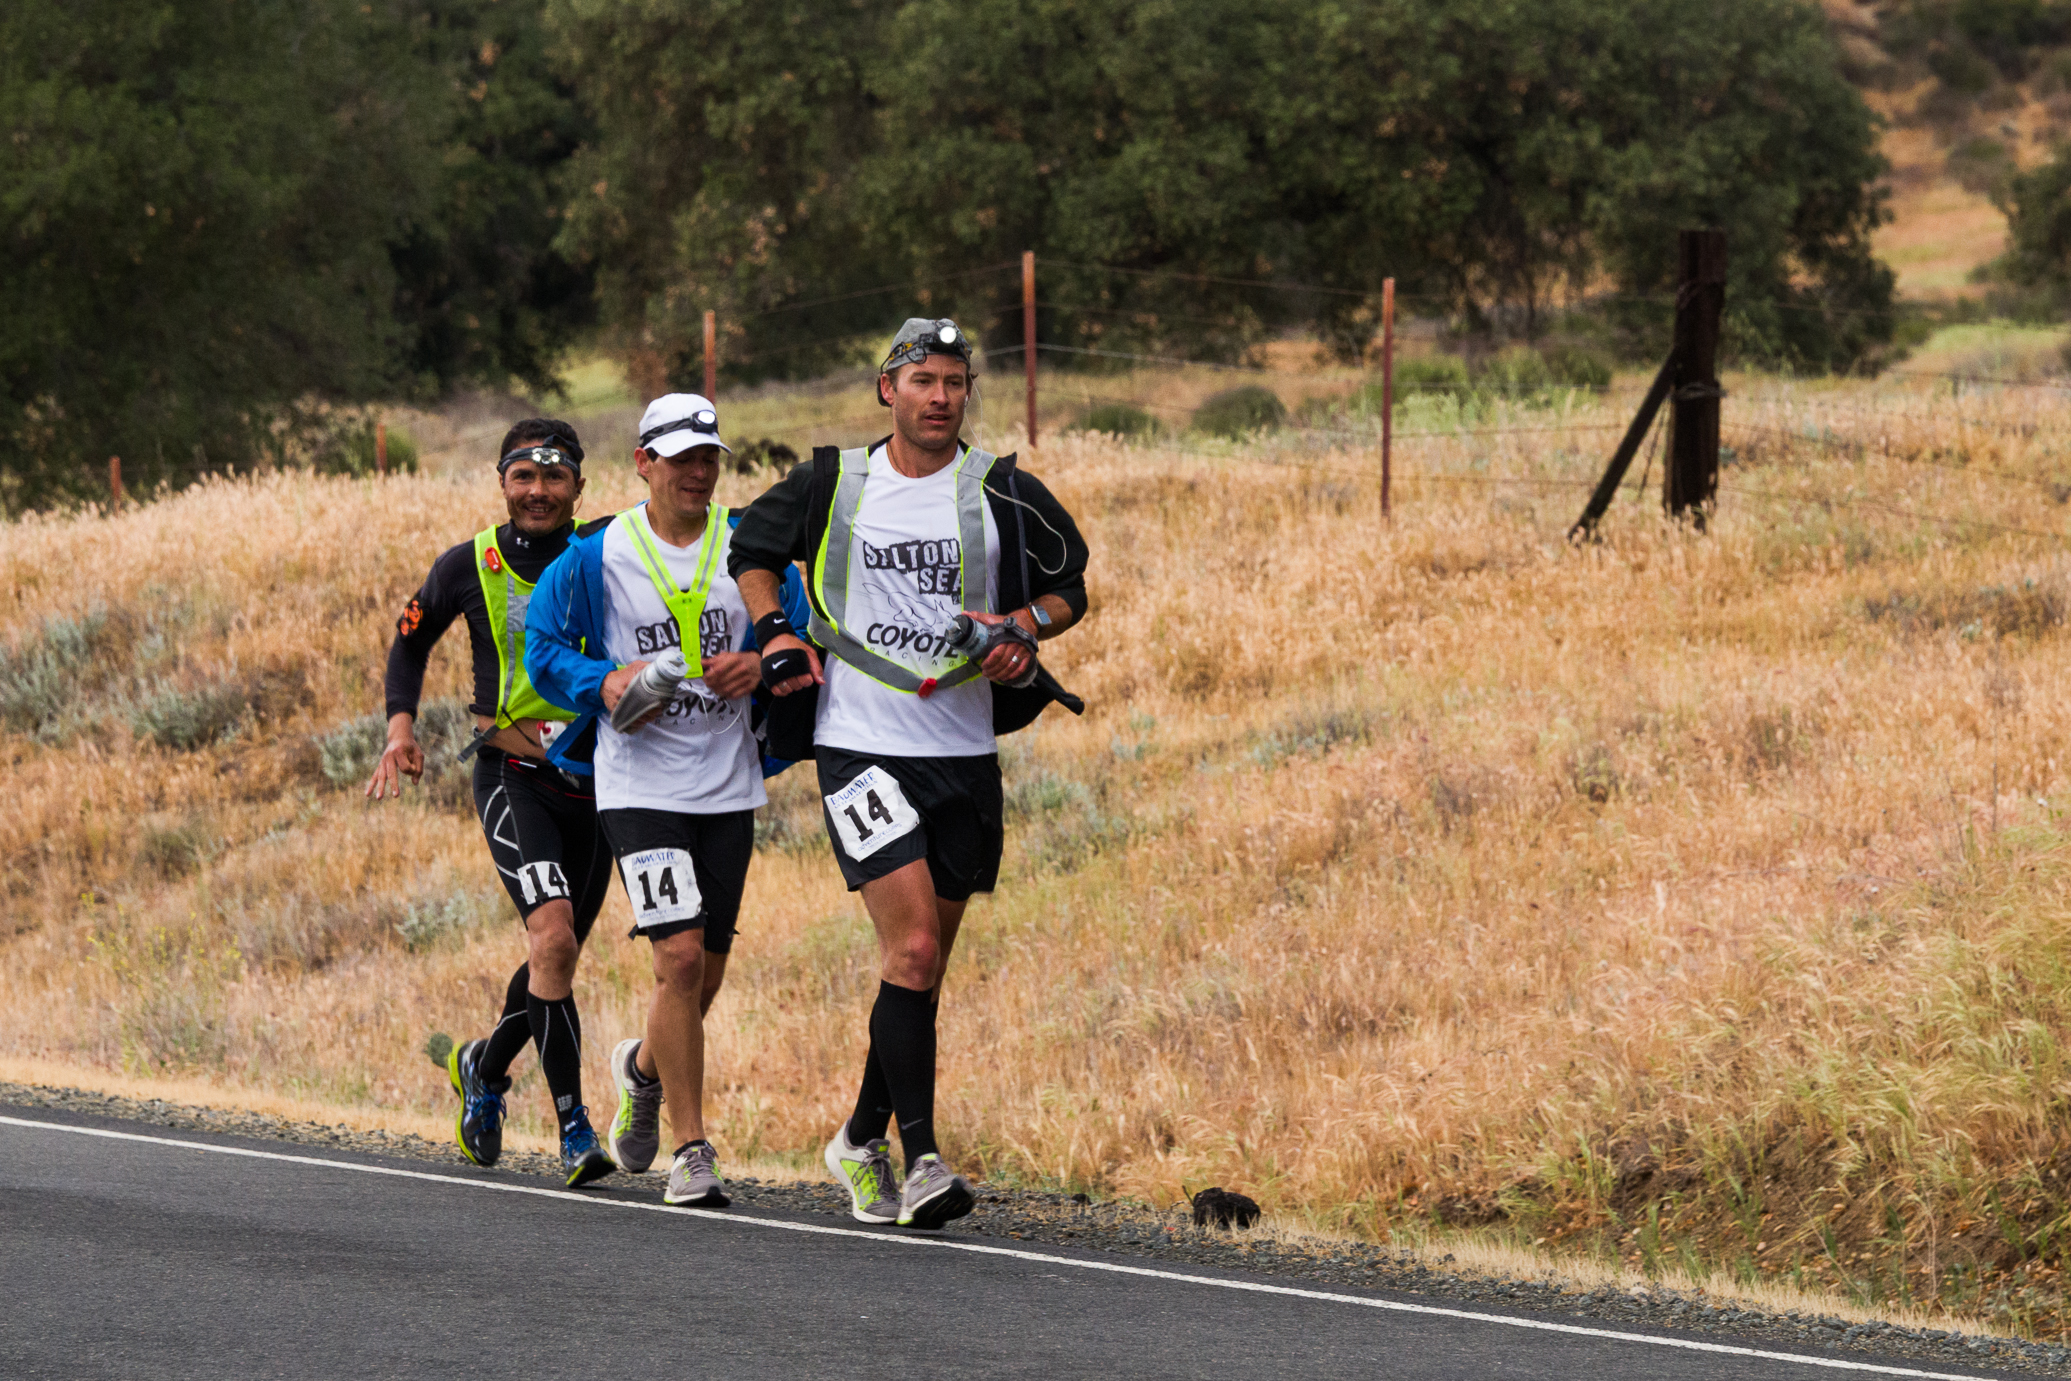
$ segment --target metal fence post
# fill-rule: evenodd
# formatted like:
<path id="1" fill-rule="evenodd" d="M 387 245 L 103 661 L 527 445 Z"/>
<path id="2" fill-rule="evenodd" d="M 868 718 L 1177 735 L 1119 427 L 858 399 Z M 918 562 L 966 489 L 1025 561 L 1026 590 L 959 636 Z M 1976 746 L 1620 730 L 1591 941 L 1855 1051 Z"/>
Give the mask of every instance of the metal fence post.
<path id="1" fill-rule="evenodd" d="M 703 320 L 703 355 L 704 391 L 706 399 L 716 402 L 717 363 L 716 356 L 716 311 L 706 309 Z"/>
<path id="2" fill-rule="evenodd" d="M 1022 262 L 1023 316 L 1027 444 L 1032 451 L 1037 443 L 1037 395 L 1035 254 L 1033 250 L 1024 251 Z"/>

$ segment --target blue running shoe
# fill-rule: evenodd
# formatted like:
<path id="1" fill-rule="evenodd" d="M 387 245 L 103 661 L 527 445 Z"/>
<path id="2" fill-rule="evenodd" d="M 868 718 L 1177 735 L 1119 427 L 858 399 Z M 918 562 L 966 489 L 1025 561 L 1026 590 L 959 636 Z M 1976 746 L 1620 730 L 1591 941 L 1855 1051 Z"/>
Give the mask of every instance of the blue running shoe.
<path id="1" fill-rule="evenodd" d="M 585 1106 L 579 1106 L 573 1112 L 561 1135 L 562 1160 L 567 1188 L 575 1188 L 597 1180 L 617 1168 L 601 1147 L 590 1124 Z"/>
<path id="2" fill-rule="evenodd" d="M 462 1100 L 456 1124 L 456 1140 L 467 1159 L 481 1167 L 492 1167 L 500 1156 L 502 1127 L 505 1115 L 504 1095 L 512 1085 L 508 1076 L 492 1083 L 479 1076 L 479 1059 L 487 1042 L 476 1040 L 455 1046 L 449 1054 L 447 1064 L 451 1085 Z"/>

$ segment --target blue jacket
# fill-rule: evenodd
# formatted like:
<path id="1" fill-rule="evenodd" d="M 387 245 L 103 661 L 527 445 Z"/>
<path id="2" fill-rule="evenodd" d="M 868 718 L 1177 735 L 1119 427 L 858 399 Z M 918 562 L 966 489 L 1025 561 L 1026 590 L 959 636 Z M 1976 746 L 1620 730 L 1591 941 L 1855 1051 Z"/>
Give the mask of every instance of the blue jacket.
<path id="1" fill-rule="evenodd" d="M 609 715 L 600 694 L 603 680 L 621 665 L 602 656 L 606 624 L 606 585 L 602 571 L 605 534 L 615 515 L 580 526 L 561 555 L 542 573 L 533 590 L 527 611 L 526 670 L 536 691 L 546 700 L 579 716 L 556 736 L 548 758 L 564 769 L 582 775 L 592 775 L 597 719 Z M 796 627 L 805 627 L 809 608 L 803 584 L 795 565 L 784 571 L 780 590 L 784 611 Z M 790 760 L 772 758 L 764 754 L 764 776 L 771 776 L 791 765 Z M 752 651 L 758 646 L 751 627 L 744 636 L 741 650 Z M 729 516 L 730 526 L 740 523 L 739 511 Z M 759 705 L 753 719 L 760 729 Z"/>

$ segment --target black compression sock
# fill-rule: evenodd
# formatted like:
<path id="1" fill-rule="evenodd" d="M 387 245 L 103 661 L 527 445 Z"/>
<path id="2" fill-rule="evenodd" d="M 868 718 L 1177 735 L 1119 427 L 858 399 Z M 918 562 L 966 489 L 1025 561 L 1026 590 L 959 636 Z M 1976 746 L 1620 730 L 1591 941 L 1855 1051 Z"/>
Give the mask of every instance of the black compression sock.
<path id="1" fill-rule="evenodd" d="M 936 1047 L 935 1004 L 930 993 L 911 990 L 882 981 L 870 1021 L 872 1043 L 891 1093 L 909 1173 L 916 1160 L 937 1150 L 932 1122 L 934 1100 Z"/>
<path id="2" fill-rule="evenodd" d="M 531 1032 L 539 1050 L 541 1065 L 555 1104 L 558 1125 L 565 1129 L 574 1110 L 582 1105 L 581 1078 L 580 1026 L 573 996 L 553 1001 L 528 994 L 528 1015 Z"/>
<path id="3" fill-rule="evenodd" d="M 500 1020 L 486 1040 L 478 1062 L 478 1071 L 485 1081 L 494 1083 L 505 1078 L 512 1062 L 531 1038 L 528 997 L 529 963 L 520 966 L 513 975 L 507 988 L 506 999 Z"/>
<path id="4" fill-rule="evenodd" d="M 846 1134 L 850 1145 L 861 1148 L 872 1140 L 886 1136 L 893 1109 L 891 1095 L 874 1040 L 868 1054 L 862 1081 L 853 1113 L 846 1127 Z"/>

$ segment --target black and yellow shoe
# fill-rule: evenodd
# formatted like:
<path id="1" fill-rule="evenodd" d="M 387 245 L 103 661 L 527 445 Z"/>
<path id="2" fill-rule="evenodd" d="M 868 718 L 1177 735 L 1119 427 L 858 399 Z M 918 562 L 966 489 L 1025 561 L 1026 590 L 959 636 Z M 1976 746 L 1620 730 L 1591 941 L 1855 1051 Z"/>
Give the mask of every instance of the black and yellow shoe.
<path id="1" fill-rule="evenodd" d="M 561 1138 L 562 1159 L 566 1185 L 570 1188 L 580 1187 L 611 1173 L 617 1168 L 599 1144 L 588 1118 L 586 1107 L 577 1107 L 563 1128 Z"/>
<path id="2" fill-rule="evenodd" d="M 467 1159 L 481 1167 L 492 1167 L 500 1156 L 502 1127 L 505 1115 L 504 1095 L 512 1083 L 507 1077 L 492 1084 L 481 1077 L 478 1069 L 480 1056 L 486 1042 L 470 1041 L 453 1047 L 448 1056 L 447 1067 L 452 1086 L 462 1102 L 456 1122 L 456 1141 Z"/>

